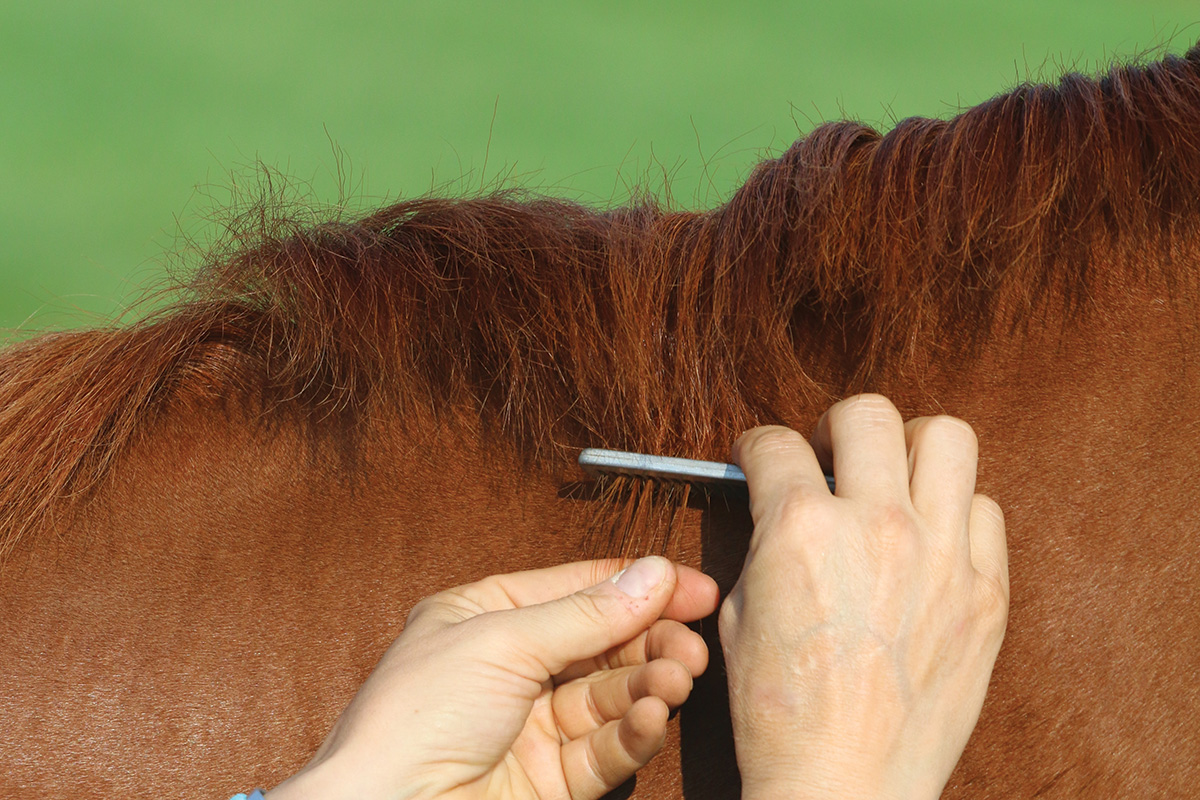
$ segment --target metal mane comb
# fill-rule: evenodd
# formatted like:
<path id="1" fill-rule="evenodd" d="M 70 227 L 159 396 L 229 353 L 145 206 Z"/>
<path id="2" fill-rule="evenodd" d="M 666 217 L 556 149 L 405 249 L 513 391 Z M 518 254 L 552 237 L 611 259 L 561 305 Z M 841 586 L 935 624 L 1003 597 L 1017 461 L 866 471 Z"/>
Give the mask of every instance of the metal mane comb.
<path id="1" fill-rule="evenodd" d="M 742 470 L 735 465 L 726 463 L 637 453 L 596 448 L 586 448 L 580 454 L 578 463 L 591 477 L 598 478 L 604 475 L 627 475 L 635 477 L 674 481 L 688 482 L 704 486 L 746 489 L 746 477 Z M 832 475 L 824 474 L 831 493 L 835 488 L 835 483 Z"/>

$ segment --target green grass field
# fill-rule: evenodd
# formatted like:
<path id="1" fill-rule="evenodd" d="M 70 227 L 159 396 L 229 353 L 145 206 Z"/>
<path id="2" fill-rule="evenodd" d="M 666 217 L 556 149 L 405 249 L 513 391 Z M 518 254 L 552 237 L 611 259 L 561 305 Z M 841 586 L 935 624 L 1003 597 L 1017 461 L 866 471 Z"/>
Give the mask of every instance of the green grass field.
<path id="1" fill-rule="evenodd" d="M 317 202 L 336 203 L 342 193 L 357 207 L 430 192 L 465 194 L 498 185 L 518 185 L 599 205 L 621 203 L 633 187 L 645 187 L 681 207 L 711 207 L 727 197 L 757 160 L 776 153 L 821 121 L 851 117 L 885 128 L 907 115 L 948 116 L 1027 79 L 1053 79 L 1068 68 L 1093 73 L 1116 59 L 1183 51 L 1200 37 L 1200 9 L 1194 0 L 949 2 L 680 2 L 298 3 L 208 2 L 62 2 L 0 3 L 0 328 L 27 330 L 90 324 L 116 313 L 161 279 L 166 265 L 195 259 L 183 242 L 211 239 L 213 212 L 229 202 L 231 185 L 255 185 L 256 164 L 272 167 Z"/>

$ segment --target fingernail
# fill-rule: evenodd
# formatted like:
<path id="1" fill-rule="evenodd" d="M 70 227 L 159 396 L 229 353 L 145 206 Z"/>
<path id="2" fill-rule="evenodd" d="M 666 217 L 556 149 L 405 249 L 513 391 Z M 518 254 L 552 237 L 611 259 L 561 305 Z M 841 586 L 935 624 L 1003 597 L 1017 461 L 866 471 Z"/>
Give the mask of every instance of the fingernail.
<path id="1" fill-rule="evenodd" d="M 637 560 L 631 565 L 614 576 L 613 581 L 622 592 L 632 597 L 645 597 L 665 579 L 666 573 L 665 563 L 661 558 L 648 557 Z"/>

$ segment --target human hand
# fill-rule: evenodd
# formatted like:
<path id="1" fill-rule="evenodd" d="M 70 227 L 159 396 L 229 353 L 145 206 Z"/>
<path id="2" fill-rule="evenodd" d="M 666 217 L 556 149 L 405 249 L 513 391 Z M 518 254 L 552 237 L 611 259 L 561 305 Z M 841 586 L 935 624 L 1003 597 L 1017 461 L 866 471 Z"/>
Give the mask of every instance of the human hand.
<path id="1" fill-rule="evenodd" d="M 536 798 L 540 800 L 592 800 L 619 786 L 655 755 L 663 744 L 669 710 L 683 703 L 709 657 L 702 638 L 683 624 L 711 614 L 717 606 L 717 586 L 708 576 L 660 558 L 645 558 L 614 576 L 625 563 L 616 560 L 583 562 L 489 578 L 431 596 L 413 607 L 404 629 L 340 718 L 312 761 L 302 771 L 267 794 L 268 800 L 303 798 Z"/>
<path id="2" fill-rule="evenodd" d="M 1009 592 L 1003 517 L 993 500 L 974 494 L 978 445 L 969 425 L 948 417 L 914 419 L 906 424 L 886 398 L 864 395 L 839 402 L 820 419 L 810 443 L 787 428 L 763 427 L 745 433 L 734 446 L 734 457 L 747 475 L 755 528 L 741 577 L 721 608 L 719 627 L 729 679 L 732 720 L 744 798 L 938 798 L 977 721 L 1006 623 Z M 828 492 L 821 466 L 835 470 L 836 496 Z"/>

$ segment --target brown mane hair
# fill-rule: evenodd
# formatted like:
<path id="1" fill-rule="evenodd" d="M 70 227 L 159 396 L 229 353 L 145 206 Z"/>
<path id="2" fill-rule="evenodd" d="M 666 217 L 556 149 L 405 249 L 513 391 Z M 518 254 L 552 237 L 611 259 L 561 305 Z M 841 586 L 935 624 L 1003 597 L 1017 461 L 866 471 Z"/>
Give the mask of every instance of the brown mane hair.
<path id="1" fill-rule="evenodd" d="M 1148 236 L 1163 242 L 1163 274 L 1173 278 L 1169 244 L 1196 230 L 1200 208 L 1200 46 L 1145 67 L 1116 67 L 1099 81 L 1069 74 L 1057 86 L 1024 85 L 949 120 L 907 119 L 886 135 L 852 122 L 826 124 L 758 168 L 727 204 L 706 213 L 670 213 L 647 201 L 609 212 L 510 192 L 469 200 L 421 199 L 392 205 L 357 221 L 302 226 L 264 218 L 254 243 L 203 268 L 176 307 L 126 328 L 54 334 L 8 348 L 0 357 L 0 556 L 99 483 L 118 452 L 168 398 L 254 396 L 268 414 L 291 408 L 318 430 L 333 424 L 349 430 L 382 408 L 473 408 L 485 424 L 511 438 L 536 462 L 583 444 L 718 457 L 739 430 L 774 418 L 781 396 L 831 397 L 864 386 L 883 361 L 936 349 L 939 335 L 969 327 L 985 337 L 993 324 L 1019 325 L 1044 311 L 1084 311 L 1096 244 L 1131 248 Z M 739 390 L 749 383 L 768 390 L 751 398 Z"/>

